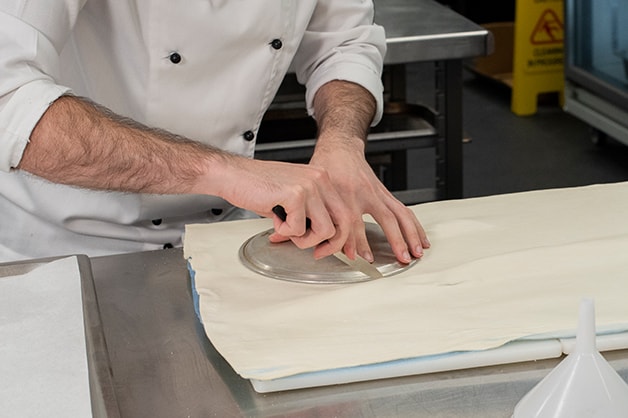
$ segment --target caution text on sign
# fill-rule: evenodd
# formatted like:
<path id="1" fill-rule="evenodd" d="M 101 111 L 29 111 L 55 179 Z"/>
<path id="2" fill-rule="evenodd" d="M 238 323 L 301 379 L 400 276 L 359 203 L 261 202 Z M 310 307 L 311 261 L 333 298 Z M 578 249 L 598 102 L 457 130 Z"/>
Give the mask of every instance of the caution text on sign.
<path id="1" fill-rule="evenodd" d="M 528 41 L 520 45 L 519 53 L 523 54 L 523 60 L 525 71 L 532 72 L 563 71 L 564 55 L 564 28 L 562 6 L 562 1 L 542 0 L 537 0 L 534 7 L 530 7 L 529 11 L 530 15 L 525 18 L 532 24 L 525 25 L 530 29 Z"/>

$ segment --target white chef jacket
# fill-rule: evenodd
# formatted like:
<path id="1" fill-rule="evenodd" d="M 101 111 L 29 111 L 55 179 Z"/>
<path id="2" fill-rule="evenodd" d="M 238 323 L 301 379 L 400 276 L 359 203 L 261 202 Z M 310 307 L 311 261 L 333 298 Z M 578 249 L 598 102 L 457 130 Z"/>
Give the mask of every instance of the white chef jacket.
<path id="1" fill-rule="evenodd" d="M 377 123 L 382 113 L 381 72 L 385 50 L 384 30 L 373 23 L 373 3 L 367 0 L 123 0 L 0 0 L 0 237 L 0 261 L 77 253 L 93 256 L 154 249 L 180 244 L 185 223 L 237 219 L 244 214 L 215 196 L 185 195 L 152 195 L 96 191 L 54 184 L 13 168 L 17 166 L 33 128 L 50 103 L 66 92 L 85 96 L 139 122 L 164 129 L 245 156 L 253 157 L 256 131 L 286 72 L 293 68 L 300 82 L 307 86 L 306 101 L 311 114 L 313 94 L 323 84 L 334 79 L 350 80 L 367 88 L 378 101 Z"/>

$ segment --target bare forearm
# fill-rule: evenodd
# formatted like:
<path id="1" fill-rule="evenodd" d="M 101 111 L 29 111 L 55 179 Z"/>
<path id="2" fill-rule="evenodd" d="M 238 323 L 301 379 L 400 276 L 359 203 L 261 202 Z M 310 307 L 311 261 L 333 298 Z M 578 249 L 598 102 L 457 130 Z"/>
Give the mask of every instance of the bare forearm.
<path id="1" fill-rule="evenodd" d="M 250 210 L 263 216 L 272 216 L 272 208 L 279 203 L 291 212 L 291 221 L 280 226 L 284 236 L 293 237 L 305 248 L 333 238 L 334 226 L 328 214 L 319 208 L 327 206 L 339 206 L 340 199 L 322 169 L 309 166 L 251 159 L 227 153 L 163 131 L 151 129 L 116 115 L 83 99 L 67 96 L 59 99 L 49 107 L 33 131 L 18 168 L 55 182 L 93 189 L 162 194 L 205 194 L 221 197 L 236 206 Z M 310 217 L 314 228 L 305 235 L 305 217 Z M 330 251 L 339 251 L 345 236 L 340 236 Z"/>
<path id="2" fill-rule="evenodd" d="M 325 140 L 331 137 L 342 138 L 346 140 L 357 139 L 365 140 L 376 110 L 376 102 L 372 95 L 364 88 L 356 84 L 339 80 L 327 83 L 318 90 L 314 100 L 315 115 L 319 129 L 319 139 Z"/>
<path id="3" fill-rule="evenodd" d="M 53 103 L 35 127 L 18 168 L 55 182 L 96 189 L 151 193 L 191 193 L 198 179 L 204 174 L 211 163 L 231 157 L 217 150 L 167 132 L 148 128 L 130 120 L 118 116 L 86 100 L 66 95 Z"/>

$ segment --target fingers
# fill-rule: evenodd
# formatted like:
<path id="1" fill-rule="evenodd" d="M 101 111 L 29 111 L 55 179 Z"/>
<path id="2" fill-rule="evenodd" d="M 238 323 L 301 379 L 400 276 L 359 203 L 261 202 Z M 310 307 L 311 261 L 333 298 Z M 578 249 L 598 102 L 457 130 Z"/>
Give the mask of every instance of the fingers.
<path id="1" fill-rule="evenodd" d="M 293 215 L 289 216 L 279 204 L 283 212 L 279 215 L 274 208 L 274 226 L 275 232 L 268 237 L 273 242 L 282 242 L 287 240 L 291 240 L 301 249 L 312 247 L 333 237 L 336 233 L 332 218 L 326 211 L 315 215 L 316 221 L 313 223 L 310 217 Z M 304 217 L 305 221 L 301 221 Z"/>
<path id="2" fill-rule="evenodd" d="M 304 220 L 296 230 L 306 230 L 301 236 L 288 236 L 278 232 L 286 222 L 275 216 L 275 231 L 269 238 L 271 242 L 283 242 L 290 239 L 301 249 L 314 247 L 314 258 L 321 259 L 341 250 L 351 259 L 355 259 L 356 254 L 370 262 L 375 261 L 374 255 L 370 247 L 366 234 L 364 223 L 361 218 L 350 223 L 350 227 L 347 231 L 343 231 L 344 226 L 334 225 L 332 219 L 331 224 L 334 228 L 323 233 L 317 232 L 313 229 L 306 229 Z M 424 229 L 412 210 L 395 200 L 389 203 L 391 207 L 383 205 L 371 215 L 381 227 L 398 261 L 406 264 L 411 262 L 413 258 L 421 258 L 424 254 L 424 249 L 429 248 L 430 244 Z M 311 225 L 319 225 L 316 221 Z"/>
<path id="3" fill-rule="evenodd" d="M 380 225 L 398 261 L 405 263 L 411 262 L 413 258 L 422 258 L 425 249 L 431 246 L 424 229 L 412 210 L 401 203 L 391 195 L 384 205 L 381 206 L 371 214 Z"/>
<path id="4" fill-rule="evenodd" d="M 319 259 L 335 253 L 337 247 L 342 245 L 342 240 L 339 238 L 345 234 L 339 234 L 334 230 L 334 235 L 318 244 L 315 249 L 314 254 L 314 259 Z M 310 218 L 306 218 L 305 227 L 305 233 L 301 236 L 289 238 L 282 235 L 276 232 L 270 235 L 269 240 L 276 243 L 285 241 L 291 239 L 295 244 L 301 248 L 308 248 L 307 243 L 304 241 L 309 238 L 305 235 L 315 236 L 315 234 L 311 234 L 312 229 L 311 227 L 312 223 Z M 274 220 L 275 230 L 281 229 L 282 224 L 287 222 L 288 215 L 282 206 L 278 205 L 271 210 L 275 215 Z M 344 251 L 348 254 L 354 254 L 350 259 L 355 259 L 355 248 L 354 241 L 349 233 L 349 238 L 344 243 Z"/>
<path id="5" fill-rule="evenodd" d="M 322 258 L 340 250 L 346 244 L 350 230 L 344 226 L 349 216 L 348 209 L 334 188 L 328 189 L 324 200 L 318 186 L 309 189 L 298 188 L 296 195 L 285 203 L 285 207 L 281 204 L 273 207 L 275 233 L 269 238 L 273 242 L 280 242 L 288 238 L 300 249 L 315 247 L 314 258 Z M 316 186 L 331 184 L 328 178 L 321 170 Z"/>
<path id="6" fill-rule="evenodd" d="M 353 233 L 355 245 L 355 253 L 359 254 L 361 257 L 370 262 L 375 261 L 374 256 L 367 239 L 365 226 L 363 221 L 360 219 L 359 221 L 354 223 L 354 226 L 352 231 Z M 344 252 L 351 258 L 348 253 Z"/>
<path id="7" fill-rule="evenodd" d="M 314 247 L 314 258 L 319 259 L 331 255 L 341 249 L 350 259 L 355 259 L 357 253 L 369 262 L 374 262 L 374 256 L 367 239 L 365 227 L 361 216 L 346 223 L 332 214 L 326 207 L 313 202 L 310 206 L 312 211 L 307 213 L 302 206 L 288 212 L 284 210 L 280 214 L 273 208 L 275 232 L 270 237 L 271 242 L 281 242 L 291 239 L 300 249 Z M 412 210 L 387 193 L 380 202 L 372 207 L 371 214 L 381 227 L 398 261 L 406 264 L 411 262 L 413 258 L 422 258 L 425 248 L 429 248 L 430 244 L 424 229 Z M 310 216 L 316 220 L 312 222 Z"/>
<path id="8" fill-rule="evenodd" d="M 370 214 L 382 228 L 396 258 L 403 263 L 410 263 L 413 258 L 420 258 L 430 245 L 424 229 L 412 211 L 399 201 L 376 179 L 371 170 L 368 175 L 356 176 L 353 170 L 341 172 L 347 176 L 335 175 L 337 180 L 333 184 L 326 168 L 319 167 L 276 164 L 271 167 L 281 170 L 281 175 L 274 171 L 263 184 L 268 187 L 250 190 L 250 194 L 241 193 L 238 197 L 252 204 L 263 202 L 258 213 L 273 217 L 275 231 L 270 237 L 271 242 L 280 242 L 289 239 L 298 247 L 303 249 L 314 247 L 314 257 L 320 259 L 342 250 L 351 259 L 355 259 L 356 254 L 369 261 L 374 261 L 374 256 L 367 240 L 365 228 L 362 219 L 363 214 Z M 282 217 L 271 211 L 275 205 L 281 205 L 285 211 Z M 307 224 L 308 218 L 311 223 L 309 229 Z M 271 180 L 276 181 L 270 187 Z"/>
<path id="9" fill-rule="evenodd" d="M 313 258 L 317 259 L 321 259 L 338 252 L 341 247 L 344 253 L 348 255 L 351 259 L 355 259 L 356 250 L 351 250 L 349 246 L 342 247 L 342 240 L 341 238 L 342 234 L 337 234 L 337 238 L 331 238 L 318 243 L 314 248 Z M 304 249 L 310 247 L 300 246 L 304 243 L 296 237 L 286 237 L 275 232 L 269 235 L 269 240 L 274 243 L 279 243 L 291 240 L 300 248 Z M 353 256 L 349 255 L 353 253 Z"/>
<path id="10" fill-rule="evenodd" d="M 281 205 L 276 205 L 271 209 L 274 215 L 274 227 L 276 231 L 285 230 L 290 231 L 293 236 L 302 236 L 311 226 L 311 219 L 306 216 L 304 211 L 300 209 L 291 210 L 290 220 L 288 220 L 288 216 L 285 208 Z"/>
<path id="11" fill-rule="evenodd" d="M 270 234 L 269 240 L 274 243 L 284 242 L 290 240 L 298 247 L 302 249 L 315 247 L 313 255 L 315 259 L 320 259 L 329 256 L 343 248 L 343 242 L 346 247 L 343 251 L 347 254 L 354 254 L 351 258 L 355 258 L 355 250 L 351 250 L 351 244 L 346 243 L 352 242 L 351 237 L 347 238 L 345 234 L 341 233 L 337 228 L 333 234 L 328 234 L 324 235 L 315 233 L 313 229 L 309 229 L 301 236 L 286 236 L 282 235 L 275 229 L 274 233 Z M 276 228 L 283 222 L 275 220 L 275 228 Z M 329 236 L 329 238 L 321 239 L 324 236 Z M 314 241 L 314 245 L 309 244 Z"/>

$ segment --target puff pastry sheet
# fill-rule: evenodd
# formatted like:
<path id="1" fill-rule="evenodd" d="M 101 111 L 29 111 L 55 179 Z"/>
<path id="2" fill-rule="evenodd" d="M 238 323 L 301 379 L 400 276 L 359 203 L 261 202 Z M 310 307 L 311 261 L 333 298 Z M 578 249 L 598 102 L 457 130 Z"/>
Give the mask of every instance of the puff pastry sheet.
<path id="1" fill-rule="evenodd" d="M 193 272 L 200 316 L 209 339 L 237 373 L 246 378 L 268 380 L 304 373 L 364 365 L 445 353 L 494 348 L 517 339 L 535 337 L 569 336 L 575 333 L 579 302 L 584 296 L 595 299 L 598 333 L 622 332 L 628 329 L 628 183 L 548 190 L 421 204 L 412 207 L 428 233 L 432 246 L 414 267 L 400 274 L 383 279 L 348 285 L 319 285 L 292 283 L 258 275 L 242 265 L 238 257 L 238 249 L 247 238 L 273 226 L 270 219 L 245 220 L 204 225 L 190 225 L 186 228 L 184 252 Z"/>

